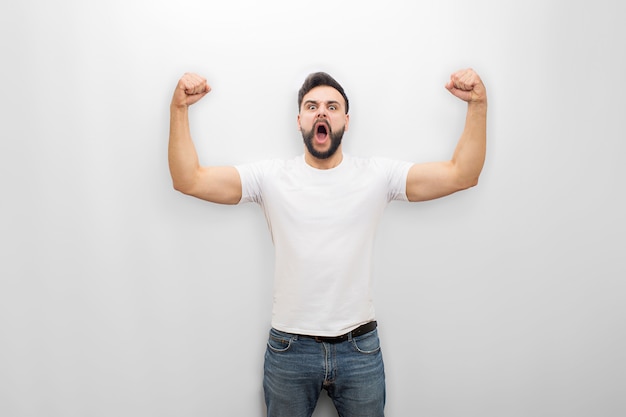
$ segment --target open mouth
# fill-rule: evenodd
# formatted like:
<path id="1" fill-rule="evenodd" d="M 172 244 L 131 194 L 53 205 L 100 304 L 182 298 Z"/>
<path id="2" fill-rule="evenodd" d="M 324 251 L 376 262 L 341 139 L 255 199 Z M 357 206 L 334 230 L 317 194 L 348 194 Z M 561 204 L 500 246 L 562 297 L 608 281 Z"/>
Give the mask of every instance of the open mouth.
<path id="1" fill-rule="evenodd" d="M 315 137 L 318 142 L 321 143 L 325 142 L 328 136 L 328 133 L 329 129 L 325 122 L 320 122 L 317 124 Z"/>

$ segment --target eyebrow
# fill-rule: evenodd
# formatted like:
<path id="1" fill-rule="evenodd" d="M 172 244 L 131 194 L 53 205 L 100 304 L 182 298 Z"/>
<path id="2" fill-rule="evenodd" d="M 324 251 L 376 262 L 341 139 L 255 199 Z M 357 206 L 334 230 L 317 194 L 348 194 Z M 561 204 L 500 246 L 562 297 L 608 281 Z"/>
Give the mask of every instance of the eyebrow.
<path id="1" fill-rule="evenodd" d="M 330 100 L 325 102 L 328 105 L 335 105 L 339 107 L 341 106 L 341 103 L 335 100 Z M 317 105 L 321 102 L 318 101 L 309 99 L 304 102 L 303 105 L 304 106 L 308 104 L 313 104 Z"/>

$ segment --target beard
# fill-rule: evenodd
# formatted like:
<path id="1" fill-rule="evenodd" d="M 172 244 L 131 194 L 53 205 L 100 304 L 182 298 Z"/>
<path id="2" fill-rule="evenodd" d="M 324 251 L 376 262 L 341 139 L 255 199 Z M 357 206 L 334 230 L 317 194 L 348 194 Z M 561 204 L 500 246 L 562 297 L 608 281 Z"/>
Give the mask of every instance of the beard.
<path id="1" fill-rule="evenodd" d="M 313 140 L 316 132 L 314 128 L 308 131 L 302 131 L 302 135 L 305 146 L 311 155 L 316 158 L 321 160 L 329 158 L 335 154 L 341 144 L 345 128 L 342 128 L 335 132 L 331 130 L 330 125 L 326 124 L 327 131 L 328 137 L 329 135 L 330 147 L 324 151 L 320 151 L 314 148 Z"/>

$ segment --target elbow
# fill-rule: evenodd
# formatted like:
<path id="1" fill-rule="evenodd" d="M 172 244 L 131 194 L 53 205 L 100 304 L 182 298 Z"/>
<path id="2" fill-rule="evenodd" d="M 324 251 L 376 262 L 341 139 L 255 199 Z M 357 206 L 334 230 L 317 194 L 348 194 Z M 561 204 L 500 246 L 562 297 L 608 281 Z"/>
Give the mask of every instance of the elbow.
<path id="1" fill-rule="evenodd" d="M 479 178 L 477 175 L 475 178 L 471 179 L 468 183 L 466 188 L 471 188 L 477 186 L 479 182 Z"/>
<path id="2" fill-rule="evenodd" d="M 173 180 L 172 185 L 174 190 L 187 195 L 191 195 L 192 193 L 191 189 L 188 184 Z"/>
<path id="3" fill-rule="evenodd" d="M 477 174 L 476 176 L 465 178 L 461 181 L 460 181 L 458 185 L 459 191 L 465 190 L 477 186 L 479 182 L 479 177 Z"/>
<path id="4" fill-rule="evenodd" d="M 475 167 L 471 169 L 467 169 L 457 170 L 457 183 L 461 190 L 469 189 L 478 185 L 480 176 L 482 171 L 482 165 Z"/>
<path id="5" fill-rule="evenodd" d="M 176 184 L 173 184 L 173 188 L 175 191 L 182 192 L 180 193 L 186 194 L 181 187 Z"/>
<path id="6" fill-rule="evenodd" d="M 196 190 L 198 181 L 197 176 L 192 173 L 175 171 L 171 170 L 172 187 L 177 191 L 187 195 L 192 195 Z"/>

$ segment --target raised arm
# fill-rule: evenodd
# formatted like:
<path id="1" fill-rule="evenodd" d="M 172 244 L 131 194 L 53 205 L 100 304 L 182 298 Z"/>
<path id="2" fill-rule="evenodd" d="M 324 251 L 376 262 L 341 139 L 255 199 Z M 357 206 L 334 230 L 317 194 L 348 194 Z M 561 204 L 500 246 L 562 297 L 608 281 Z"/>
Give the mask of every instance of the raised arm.
<path id="1" fill-rule="evenodd" d="M 197 74 L 186 73 L 179 81 L 174 93 L 170 108 L 170 128 L 168 152 L 169 166 L 174 188 L 183 193 L 212 202 L 224 204 L 235 204 L 240 201 L 242 192 L 240 176 L 236 168 L 229 166 L 218 166 L 214 167 L 200 166 L 196 150 L 191 137 L 188 114 L 189 107 L 198 101 L 212 90 L 205 79 Z"/>
<path id="2" fill-rule="evenodd" d="M 452 157 L 450 161 L 416 164 L 411 167 L 407 179 L 407 196 L 410 201 L 425 201 L 445 196 L 476 185 L 484 163 L 486 148 L 486 126 L 487 104 L 486 90 L 478 74 L 471 69 L 465 69 L 452 74 L 446 86 L 451 93 L 462 100 L 467 102 L 467 110 L 465 126 Z"/>

